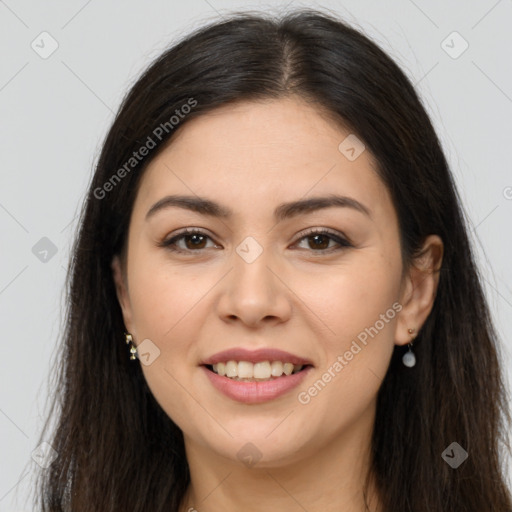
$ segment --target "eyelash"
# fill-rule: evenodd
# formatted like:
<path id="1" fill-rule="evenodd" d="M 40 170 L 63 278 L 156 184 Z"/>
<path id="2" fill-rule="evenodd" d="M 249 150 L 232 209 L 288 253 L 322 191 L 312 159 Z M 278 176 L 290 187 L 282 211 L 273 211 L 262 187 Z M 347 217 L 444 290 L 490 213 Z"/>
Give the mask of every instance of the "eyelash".
<path id="1" fill-rule="evenodd" d="M 347 239 L 334 232 L 329 231 L 325 229 L 318 229 L 312 228 L 302 235 L 297 241 L 297 243 L 309 237 L 316 235 L 321 235 L 326 236 L 330 239 L 338 243 L 338 247 L 318 250 L 311 250 L 312 252 L 322 254 L 339 251 L 353 246 Z M 176 247 L 176 242 L 188 236 L 195 235 L 200 235 L 211 239 L 211 237 L 206 233 L 198 229 L 193 229 L 187 228 L 187 229 L 167 240 L 162 241 L 158 245 L 159 247 L 163 247 L 173 252 L 180 253 L 186 253 L 201 252 L 207 249 L 190 250 L 192 249 L 180 249 Z"/>

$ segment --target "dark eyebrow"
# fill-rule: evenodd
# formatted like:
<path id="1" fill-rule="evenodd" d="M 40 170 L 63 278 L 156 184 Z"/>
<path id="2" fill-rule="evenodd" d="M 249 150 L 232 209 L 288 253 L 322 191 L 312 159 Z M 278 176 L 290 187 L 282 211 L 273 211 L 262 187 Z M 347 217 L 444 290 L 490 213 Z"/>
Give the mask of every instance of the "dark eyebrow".
<path id="1" fill-rule="evenodd" d="M 364 205 L 358 201 L 348 196 L 332 195 L 324 197 L 314 197 L 281 204 L 274 210 L 274 217 L 277 222 L 299 215 L 330 207 L 348 207 L 366 215 L 371 218 L 371 211 Z M 229 208 L 208 199 L 196 196 L 178 195 L 170 195 L 161 199 L 150 208 L 146 215 L 146 221 L 157 212 L 166 208 L 173 207 L 177 207 L 187 209 L 203 215 L 219 218 L 228 218 L 233 216 L 233 211 Z"/>

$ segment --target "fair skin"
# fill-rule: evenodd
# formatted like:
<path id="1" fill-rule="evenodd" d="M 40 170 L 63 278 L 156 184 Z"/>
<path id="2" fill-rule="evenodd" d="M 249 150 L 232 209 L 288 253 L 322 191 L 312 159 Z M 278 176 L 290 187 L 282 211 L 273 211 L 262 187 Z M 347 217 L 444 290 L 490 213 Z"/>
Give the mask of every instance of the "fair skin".
<path id="1" fill-rule="evenodd" d="M 369 449 L 375 416 L 376 397 L 396 345 L 406 345 L 413 338 L 408 329 L 419 331 L 431 310 L 435 296 L 442 253 L 442 241 L 433 234 L 424 241 L 425 255 L 402 275 L 398 221 L 389 193 L 374 169 L 375 163 L 368 149 L 352 162 L 337 148 L 349 133 L 319 114 L 318 109 L 296 98 L 229 105 L 187 123 L 168 147 L 147 166 L 136 198 L 129 227 L 126 268 L 116 256 L 113 261 L 114 278 L 126 328 L 137 345 L 148 338 L 161 353 L 151 364 L 141 366 L 150 389 L 165 412 L 183 431 L 192 481 L 180 510 L 215 511 L 336 511 L 359 512 L 365 510 L 362 485 L 370 460 Z M 266 402 L 248 405 L 229 398 L 213 387 L 200 364 L 207 357 L 235 346 L 250 349 L 275 347 L 310 360 L 313 366 L 299 387 Z M 366 207 L 370 215 L 351 207 L 332 206 L 275 220 L 273 210 L 282 203 L 332 194 L 351 197 Z M 175 206 L 159 209 L 146 219 L 147 212 L 157 201 L 171 194 L 207 198 L 233 211 L 231 217 L 217 218 Z M 377 325 L 377 333 L 333 376 L 333 366 L 365 329 Z M 206 237 L 185 237 L 176 243 L 182 254 L 157 245 L 187 228 L 198 228 Z M 235 250 L 246 237 L 252 237 L 263 251 L 250 264 Z M 297 396 L 310 388 L 331 368 L 331 380 L 305 404 Z M 245 463 L 236 455 L 250 441 L 261 458 L 253 466 Z M 351 247 L 342 247 L 332 238 L 304 233 L 309 228 L 323 228 L 351 242 Z M 378 493 L 370 490 L 370 511 L 379 510 Z"/>

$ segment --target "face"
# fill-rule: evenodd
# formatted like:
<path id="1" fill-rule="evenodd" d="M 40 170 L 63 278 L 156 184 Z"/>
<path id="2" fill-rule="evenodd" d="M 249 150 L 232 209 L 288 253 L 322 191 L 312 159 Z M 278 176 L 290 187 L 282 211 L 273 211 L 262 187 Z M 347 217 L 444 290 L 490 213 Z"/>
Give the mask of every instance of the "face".
<path id="1" fill-rule="evenodd" d="M 133 209 L 128 235 L 126 281 L 120 278 L 119 259 L 114 260 L 115 280 L 127 330 L 132 333 L 147 382 L 158 403 L 183 431 L 188 446 L 197 445 L 219 457 L 237 461 L 249 441 L 257 448 L 260 467 L 291 463 L 315 452 L 369 419 L 395 344 L 406 344 L 411 338 L 406 333 L 408 326 L 418 327 L 420 311 L 414 308 L 409 281 L 403 280 L 397 217 L 389 193 L 375 171 L 373 155 L 348 140 L 338 148 L 350 133 L 324 118 L 315 107 L 296 98 L 227 106 L 188 122 L 169 146 L 152 161 L 143 176 Z M 168 196 L 189 196 L 189 202 L 171 201 Z M 323 200 L 339 196 L 338 203 Z M 200 209 L 199 200 L 210 201 Z M 282 206 L 307 201 L 295 206 Z"/>

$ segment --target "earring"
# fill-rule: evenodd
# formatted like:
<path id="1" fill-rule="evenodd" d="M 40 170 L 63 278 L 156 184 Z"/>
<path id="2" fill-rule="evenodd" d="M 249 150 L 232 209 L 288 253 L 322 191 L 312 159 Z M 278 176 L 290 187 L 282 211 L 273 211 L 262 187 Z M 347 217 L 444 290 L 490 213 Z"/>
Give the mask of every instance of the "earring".
<path id="1" fill-rule="evenodd" d="M 127 345 L 130 345 L 130 360 L 135 360 L 136 358 L 137 349 L 135 345 L 133 343 L 133 339 L 131 334 L 127 333 L 125 333 L 125 340 Z"/>
<path id="2" fill-rule="evenodd" d="M 409 351 L 404 354 L 402 358 L 402 361 L 405 366 L 410 367 L 414 367 L 416 363 L 416 359 L 415 355 L 412 351 L 413 342 L 411 341 L 409 344 Z M 416 336 L 415 334 L 414 336 L 415 329 L 409 328 L 408 331 L 409 334 L 413 335 L 412 338 L 413 340 Z"/>

